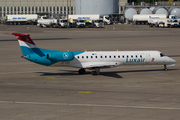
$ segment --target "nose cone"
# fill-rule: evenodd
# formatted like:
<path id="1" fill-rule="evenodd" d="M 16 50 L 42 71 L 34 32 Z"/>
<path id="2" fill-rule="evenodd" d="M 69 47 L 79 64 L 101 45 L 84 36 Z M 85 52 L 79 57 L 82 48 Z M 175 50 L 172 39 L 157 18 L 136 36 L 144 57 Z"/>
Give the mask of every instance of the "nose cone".
<path id="1" fill-rule="evenodd" d="M 176 62 L 174 59 L 170 58 L 169 57 L 169 61 L 171 64 L 175 64 Z"/>

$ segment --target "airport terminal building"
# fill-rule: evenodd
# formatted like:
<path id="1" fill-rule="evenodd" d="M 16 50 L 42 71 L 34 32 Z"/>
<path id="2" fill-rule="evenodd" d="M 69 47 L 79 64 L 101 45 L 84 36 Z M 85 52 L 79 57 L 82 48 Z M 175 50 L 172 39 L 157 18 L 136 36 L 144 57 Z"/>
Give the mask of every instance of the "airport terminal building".
<path id="1" fill-rule="evenodd" d="M 104 8 L 108 8 L 108 5 L 110 1 L 114 1 L 117 2 L 118 10 L 116 10 L 115 14 L 121 13 L 122 9 L 122 5 L 123 7 L 127 1 L 128 0 L 0 0 L 0 17 L 6 18 L 6 15 L 19 14 L 38 14 L 43 15 L 45 14 L 54 17 L 65 17 L 68 11 L 68 14 L 76 14 L 77 10 L 82 10 L 80 9 L 84 7 L 82 6 L 88 6 L 88 1 L 90 1 L 94 4 L 99 3 L 102 5 L 104 4 Z M 93 10 L 97 8 L 97 7 L 98 6 L 94 5 L 95 8 L 91 9 Z M 97 11 L 95 14 L 96 14 L 99 12 Z M 78 7 L 80 8 L 76 8 L 76 6 Z M 113 7 L 115 6 L 114 4 Z M 78 4 L 80 5 L 77 5 Z M 87 10 L 88 12 L 88 9 Z"/>

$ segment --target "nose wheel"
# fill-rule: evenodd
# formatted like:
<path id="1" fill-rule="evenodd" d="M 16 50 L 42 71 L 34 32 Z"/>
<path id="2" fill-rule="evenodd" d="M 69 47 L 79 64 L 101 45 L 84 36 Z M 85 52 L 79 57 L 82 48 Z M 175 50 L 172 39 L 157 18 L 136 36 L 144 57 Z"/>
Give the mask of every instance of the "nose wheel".
<path id="1" fill-rule="evenodd" d="M 80 68 L 82 69 L 79 69 L 78 73 L 79 71 L 79 74 L 84 74 L 85 73 L 85 69 L 84 68 Z"/>
<path id="2" fill-rule="evenodd" d="M 167 71 L 168 70 L 166 65 L 164 65 L 164 69 L 162 70 Z"/>

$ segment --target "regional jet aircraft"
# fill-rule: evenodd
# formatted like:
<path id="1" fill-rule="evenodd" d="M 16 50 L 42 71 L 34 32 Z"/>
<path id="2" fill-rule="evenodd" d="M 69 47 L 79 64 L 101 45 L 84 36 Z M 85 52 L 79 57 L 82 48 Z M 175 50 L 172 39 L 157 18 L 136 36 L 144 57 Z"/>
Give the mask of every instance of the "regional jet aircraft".
<path id="1" fill-rule="evenodd" d="M 176 61 L 173 59 L 165 55 L 158 51 L 102 51 L 104 52 L 98 51 L 100 52 L 92 51 L 78 51 L 78 52 L 50 50 L 39 48 L 37 47 L 30 37 L 30 35 L 28 34 L 15 33 L 11 33 L 11 35 L 15 35 L 17 38 L 22 51 L 23 56 L 22 57 L 32 62 L 43 65 L 48 66 L 54 66 L 59 67 L 64 66 L 80 68 L 79 70 L 79 74 L 84 74 L 86 69 L 88 69 L 92 70 L 92 75 L 96 75 L 100 73 L 100 69 L 105 68 L 110 68 L 119 66 L 124 65 L 164 65 L 164 70 L 167 70 L 167 66 L 171 66 L 175 65 Z"/>

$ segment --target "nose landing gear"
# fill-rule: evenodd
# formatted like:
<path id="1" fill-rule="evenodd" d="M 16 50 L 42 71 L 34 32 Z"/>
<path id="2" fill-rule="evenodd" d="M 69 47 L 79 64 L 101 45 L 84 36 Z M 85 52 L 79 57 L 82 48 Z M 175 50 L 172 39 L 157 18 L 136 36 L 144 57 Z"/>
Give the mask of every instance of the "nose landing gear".
<path id="1" fill-rule="evenodd" d="M 164 65 L 164 69 L 162 70 L 167 71 L 168 70 L 166 65 Z"/>

